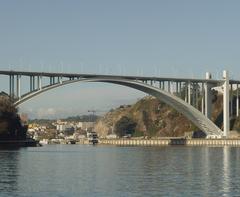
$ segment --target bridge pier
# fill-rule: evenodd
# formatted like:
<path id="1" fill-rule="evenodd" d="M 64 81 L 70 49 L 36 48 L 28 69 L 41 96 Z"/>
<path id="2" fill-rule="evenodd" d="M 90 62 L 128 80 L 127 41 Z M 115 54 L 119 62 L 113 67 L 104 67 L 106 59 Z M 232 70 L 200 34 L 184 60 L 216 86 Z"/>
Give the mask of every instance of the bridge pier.
<path id="1" fill-rule="evenodd" d="M 161 81 L 157 81 L 159 82 L 159 89 L 163 88 L 161 86 Z"/>
<path id="2" fill-rule="evenodd" d="M 185 96 L 184 94 L 184 99 L 186 103 L 188 101 L 187 94 L 188 96 L 188 91 L 187 87 L 188 89 L 187 85 L 189 84 L 185 83 L 184 92 Z"/>
<path id="3" fill-rule="evenodd" d="M 171 92 L 170 81 L 168 81 L 168 92 L 170 93 Z"/>
<path id="4" fill-rule="evenodd" d="M 37 78 L 37 89 L 40 90 L 42 89 L 42 78 L 43 77 L 39 76 Z"/>
<path id="5" fill-rule="evenodd" d="M 179 90 L 180 90 L 179 93 L 179 97 L 182 98 L 183 98 L 182 91 L 183 91 L 182 88 L 183 84 L 182 86 L 182 82 L 178 82 L 180 83 L 179 87 L 180 85 Z"/>
<path id="6" fill-rule="evenodd" d="M 229 132 L 230 127 L 229 120 L 229 76 L 228 71 L 223 71 L 223 79 L 225 80 L 223 86 L 224 90 L 223 95 L 223 121 L 224 125 L 223 123 L 224 128 L 223 135 L 225 137 L 227 137 Z"/>
<path id="7" fill-rule="evenodd" d="M 34 79 L 32 79 L 33 81 L 33 90 L 35 90 L 35 76 L 31 77 Z"/>
<path id="8" fill-rule="evenodd" d="M 211 90 L 212 86 L 208 83 L 206 81 L 205 86 L 205 92 L 204 90 L 205 94 L 205 116 L 211 120 L 212 110 L 212 94 Z M 212 78 L 210 73 L 208 71 L 206 74 L 206 79 L 209 80 Z"/>
<path id="9" fill-rule="evenodd" d="M 31 93 L 34 89 L 34 80 L 35 80 L 33 76 L 30 76 L 30 91 Z"/>
<path id="10" fill-rule="evenodd" d="M 191 105 L 191 82 L 188 82 L 188 104 Z"/>
<path id="11" fill-rule="evenodd" d="M 51 76 L 50 78 L 50 85 L 54 84 L 53 83 L 53 80 Z"/>
<path id="12" fill-rule="evenodd" d="M 17 75 L 17 93 L 16 94 L 18 99 L 21 99 L 21 75 Z"/>
<path id="13" fill-rule="evenodd" d="M 230 87 L 230 113 L 229 111 L 230 115 L 230 119 L 233 115 L 233 84 L 231 84 Z"/>
<path id="14" fill-rule="evenodd" d="M 170 93 L 173 94 L 174 94 L 174 85 L 172 81 L 170 83 Z"/>
<path id="15" fill-rule="evenodd" d="M 204 110 L 204 100 L 205 102 L 204 97 L 205 93 L 204 92 L 204 83 L 202 83 L 201 88 L 202 88 L 201 97 L 202 97 L 201 100 L 201 111 L 203 115 L 205 111 Z"/>
<path id="16" fill-rule="evenodd" d="M 14 96 L 14 88 L 15 90 L 14 85 L 14 75 L 9 75 L 9 94 L 10 98 L 13 98 Z"/>
<path id="17" fill-rule="evenodd" d="M 179 85 L 177 81 L 176 83 L 176 94 L 178 97 L 179 89 Z"/>
<path id="18" fill-rule="evenodd" d="M 238 83 L 237 85 L 237 92 L 236 105 L 236 115 L 238 118 L 239 114 L 239 96 Z"/>
<path id="19" fill-rule="evenodd" d="M 198 109 L 198 83 L 194 83 L 193 86 L 193 103 L 194 107 Z"/>

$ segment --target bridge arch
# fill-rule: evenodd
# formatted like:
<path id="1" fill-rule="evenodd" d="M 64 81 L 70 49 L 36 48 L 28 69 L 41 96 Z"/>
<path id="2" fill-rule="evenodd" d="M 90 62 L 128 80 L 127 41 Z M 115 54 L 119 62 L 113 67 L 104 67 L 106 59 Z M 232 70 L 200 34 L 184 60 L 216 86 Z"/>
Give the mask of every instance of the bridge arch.
<path id="1" fill-rule="evenodd" d="M 222 135 L 222 130 L 215 125 L 212 121 L 195 108 L 181 99 L 165 91 L 155 87 L 149 85 L 139 81 L 125 79 L 107 78 L 91 78 L 85 79 L 81 78 L 83 79 L 78 79 L 65 81 L 51 85 L 46 86 L 41 89 L 30 92 L 22 96 L 22 98 L 18 100 L 14 103 L 16 107 L 17 106 L 26 101 L 42 93 L 50 90 L 56 88 L 69 84 L 79 82 L 103 82 L 121 85 L 136 89 L 143 92 L 154 96 L 172 107 L 177 111 L 182 114 L 201 130 L 205 132 L 208 135 Z"/>

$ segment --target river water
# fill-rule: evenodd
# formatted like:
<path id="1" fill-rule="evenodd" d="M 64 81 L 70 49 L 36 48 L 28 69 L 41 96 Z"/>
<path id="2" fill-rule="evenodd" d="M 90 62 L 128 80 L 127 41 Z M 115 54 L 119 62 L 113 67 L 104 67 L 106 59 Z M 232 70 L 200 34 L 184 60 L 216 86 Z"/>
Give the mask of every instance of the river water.
<path id="1" fill-rule="evenodd" d="M 178 146 L 156 147 L 127 147 L 105 146 L 71 145 L 47 145 L 47 146 L 32 148 L 23 148 L 16 150 L 0 150 L 0 196 L 28 197 L 37 196 L 61 196 L 63 197 L 80 196 L 95 197 L 93 196 L 108 197 L 145 196 L 234 196 L 240 196 L 240 148 L 228 147 L 194 147 Z"/>

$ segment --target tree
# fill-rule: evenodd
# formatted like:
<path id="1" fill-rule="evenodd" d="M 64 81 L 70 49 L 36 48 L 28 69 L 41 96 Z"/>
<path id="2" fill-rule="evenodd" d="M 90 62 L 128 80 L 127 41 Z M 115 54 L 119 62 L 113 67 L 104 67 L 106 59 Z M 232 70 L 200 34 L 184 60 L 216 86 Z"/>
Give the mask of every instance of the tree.
<path id="1" fill-rule="evenodd" d="M 0 111 L 2 116 L 2 113 L 11 113 L 15 114 L 19 111 L 18 110 L 14 105 L 12 101 L 11 101 L 9 97 L 5 96 L 1 96 L 0 94 Z"/>
<path id="2" fill-rule="evenodd" d="M 11 100 L 8 96 L 2 95 L 2 93 L 0 93 L 0 139 L 24 139 L 26 138 L 26 134 L 27 128 L 23 126 L 22 126 L 20 118 L 18 114 L 17 113 L 18 109 L 16 108 Z"/>
<path id="3" fill-rule="evenodd" d="M 115 127 L 114 129 L 116 134 L 120 137 L 125 136 L 123 135 L 131 134 L 131 135 L 135 132 L 136 124 L 137 126 L 136 122 L 135 122 L 130 118 L 126 116 L 121 117 L 117 122 L 116 121 Z"/>

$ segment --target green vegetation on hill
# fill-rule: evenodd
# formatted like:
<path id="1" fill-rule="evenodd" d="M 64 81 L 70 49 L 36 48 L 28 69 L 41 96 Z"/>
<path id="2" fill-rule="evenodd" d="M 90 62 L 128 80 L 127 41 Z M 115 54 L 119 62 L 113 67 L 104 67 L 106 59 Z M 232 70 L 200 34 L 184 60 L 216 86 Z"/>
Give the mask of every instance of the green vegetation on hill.
<path id="1" fill-rule="evenodd" d="M 136 123 L 137 122 L 135 122 L 130 118 L 126 116 L 122 116 L 117 122 L 115 125 L 115 130 L 114 130 L 117 135 L 121 137 L 127 135 L 133 135 L 135 133 Z"/>
<path id="2" fill-rule="evenodd" d="M 18 111 L 11 101 L 8 96 L 2 95 L 0 95 L 0 140 L 9 139 L 26 139 L 26 135 L 27 127 L 23 126 L 19 116 L 17 113 Z"/>

